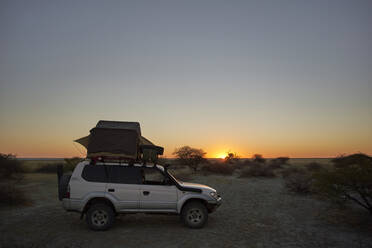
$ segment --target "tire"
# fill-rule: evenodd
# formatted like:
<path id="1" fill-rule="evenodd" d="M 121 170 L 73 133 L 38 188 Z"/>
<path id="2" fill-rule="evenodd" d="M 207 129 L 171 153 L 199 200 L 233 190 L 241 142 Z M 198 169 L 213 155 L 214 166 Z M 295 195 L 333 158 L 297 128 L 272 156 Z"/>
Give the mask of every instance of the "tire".
<path id="1" fill-rule="evenodd" d="M 68 186 L 71 176 L 72 175 L 62 175 L 60 178 L 58 188 L 58 197 L 60 201 L 64 198 L 66 198 L 67 194 Z"/>
<path id="2" fill-rule="evenodd" d="M 191 202 L 186 204 L 183 208 L 181 213 L 181 217 L 184 223 L 187 227 L 196 229 L 201 228 L 205 225 L 208 219 L 208 212 L 206 207 L 203 203 L 199 202 Z"/>
<path id="3" fill-rule="evenodd" d="M 88 210 L 86 214 L 86 221 L 90 229 L 97 231 L 103 231 L 108 229 L 114 224 L 115 218 L 115 214 L 112 208 L 106 204 L 102 203 L 98 203 L 93 205 L 88 209 Z"/>

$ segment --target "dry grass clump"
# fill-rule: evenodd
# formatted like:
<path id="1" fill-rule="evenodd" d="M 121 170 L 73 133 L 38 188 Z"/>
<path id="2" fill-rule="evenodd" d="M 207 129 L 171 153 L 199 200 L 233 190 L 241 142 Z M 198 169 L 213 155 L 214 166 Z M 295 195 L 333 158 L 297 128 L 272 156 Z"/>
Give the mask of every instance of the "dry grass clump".
<path id="1" fill-rule="evenodd" d="M 295 167 L 291 167 L 282 171 L 282 173 L 284 181 L 285 186 L 289 191 L 302 194 L 306 194 L 311 192 L 312 185 L 313 181 L 312 174 L 304 169 Z"/>
<path id="2" fill-rule="evenodd" d="M 0 179 L 14 179 L 14 178 L 18 179 L 19 175 L 24 172 L 24 169 L 21 162 L 20 161 L 16 159 L 15 155 L 11 154 L 1 154 L 0 152 Z"/>
<path id="3" fill-rule="evenodd" d="M 262 163 L 252 163 L 246 168 L 242 169 L 240 176 L 241 177 L 262 177 L 271 178 L 276 177 L 276 175 L 273 170 L 268 166 Z"/>
<path id="4" fill-rule="evenodd" d="M 270 160 L 269 164 L 268 165 L 271 169 L 275 170 L 276 169 L 282 169 L 284 165 L 286 165 L 288 162 L 289 161 L 289 157 L 280 157 Z"/>
<path id="5" fill-rule="evenodd" d="M 227 175 L 232 175 L 235 169 L 235 167 L 229 164 L 225 163 L 209 163 L 211 164 L 207 164 L 202 167 L 202 171 L 204 172 L 216 174 Z"/>
<path id="6" fill-rule="evenodd" d="M 9 181 L 0 185 L 0 205 L 16 206 L 17 205 L 26 205 L 30 202 L 25 195 L 23 191 L 22 191 L 18 188 L 16 186 L 17 183 L 13 181 Z"/>
<path id="7" fill-rule="evenodd" d="M 292 166 L 287 168 L 286 168 L 281 171 L 281 176 L 282 174 L 283 178 L 285 178 L 291 175 L 292 174 L 301 173 L 304 169 L 298 167 Z"/>
<path id="8" fill-rule="evenodd" d="M 232 164 L 233 167 L 238 170 L 246 168 L 253 163 L 250 159 L 240 159 L 240 160 Z"/>

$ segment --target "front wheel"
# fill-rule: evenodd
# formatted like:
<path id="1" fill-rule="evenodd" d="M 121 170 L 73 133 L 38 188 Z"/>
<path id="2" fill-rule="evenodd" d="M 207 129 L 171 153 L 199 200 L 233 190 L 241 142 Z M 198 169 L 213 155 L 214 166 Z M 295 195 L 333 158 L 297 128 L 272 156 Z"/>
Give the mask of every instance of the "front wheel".
<path id="1" fill-rule="evenodd" d="M 89 227 L 93 230 L 99 231 L 103 231 L 108 229 L 113 225 L 115 218 L 115 214 L 112 208 L 109 206 L 105 204 L 101 203 L 99 203 L 92 205 L 88 210 L 86 216 L 86 221 Z"/>
<path id="2" fill-rule="evenodd" d="M 199 202 L 190 202 L 185 205 L 182 210 L 181 215 L 184 224 L 190 228 L 202 228 L 206 223 L 208 219 L 208 213 L 207 209 L 203 203 Z"/>

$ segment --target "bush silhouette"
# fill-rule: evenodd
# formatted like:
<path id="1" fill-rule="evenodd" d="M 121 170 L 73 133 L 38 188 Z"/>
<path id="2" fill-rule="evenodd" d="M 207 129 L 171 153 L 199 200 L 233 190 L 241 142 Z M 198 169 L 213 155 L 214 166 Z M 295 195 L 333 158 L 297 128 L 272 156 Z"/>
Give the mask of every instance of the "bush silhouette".
<path id="1" fill-rule="evenodd" d="M 21 162 L 17 160 L 15 155 L 11 154 L 0 154 L 0 184 L 1 182 L 0 189 L 0 204 L 9 205 L 17 205 L 26 204 L 28 201 L 24 193 L 17 187 L 19 183 L 23 180 L 23 173 L 24 171 Z"/>
<path id="2" fill-rule="evenodd" d="M 312 174 L 302 168 L 292 167 L 290 167 L 282 172 L 283 177 L 285 186 L 288 190 L 297 193 L 303 194 L 310 193 L 312 190 L 312 185 L 313 181 Z"/>
<path id="3" fill-rule="evenodd" d="M 227 154 L 228 155 L 224 158 L 224 162 L 230 164 L 236 163 L 239 162 L 240 158 L 237 154 L 229 151 Z"/>
<path id="4" fill-rule="evenodd" d="M 252 156 L 254 162 L 261 163 L 265 163 L 266 161 L 265 157 L 264 159 L 263 156 L 260 154 L 254 154 L 253 157 Z"/>
<path id="5" fill-rule="evenodd" d="M 15 155 L 11 154 L 1 154 L 0 152 L 0 178 L 3 179 L 13 179 L 20 176 L 21 175 L 19 174 L 24 172 L 22 165 L 22 163 L 18 160 L 17 160 Z"/>
<path id="6" fill-rule="evenodd" d="M 359 153 L 348 156 L 342 156 L 332 160 L 334 167 L 331 169 L 326 169 L 313 175 L 316 181 L 314 185 L 317 191 L 326 197 L 339 203 L 353 202 L 369 211 L 372 216 L 372 158 L 364 154 Z"/>
<path id="7" fill-rule="evenodd" d="M 177 157 L 177 161 L 181 164 L 187 165 L 188 166 L 194 170 L 194 172 L 196 172 L 198 168 L 198 167 L 202 162 L 206 161 L 204 157 L 206 153 L 201 149 L 192 148 L 188 146 L 184 146 L 180 148 L 178 148 L 172 153 Z"/>
<path id="8" fill-rule="evenodd" d="M 253 162 L 251 162 L 248 167 L 243 169 L 241 173 L 240 177 L 265 177 L 269 178 L 276 177 L 275 173 L 273 171 L 270 167 L 265 165 L 261 163 Z"/>
<path id="9" fill-rule="evenodd" d="M 283 165 L 287 164 L 288 160 L 289 162 L 289 157 L 280 157 L 270 160 L 269 165 L 270 168 L 273 169 L 279 169 L 283 167 Z"/>

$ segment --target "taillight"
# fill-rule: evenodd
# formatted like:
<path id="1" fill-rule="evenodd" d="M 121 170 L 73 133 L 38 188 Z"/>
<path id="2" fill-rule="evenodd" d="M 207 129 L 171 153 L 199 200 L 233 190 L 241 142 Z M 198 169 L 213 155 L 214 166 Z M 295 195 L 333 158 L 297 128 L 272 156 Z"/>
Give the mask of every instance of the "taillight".
<path id="1" fill-rule="evenodd" d="M 66 193 L 65 198 L 70 198 L 70 186 L 68 185 Z"/>

